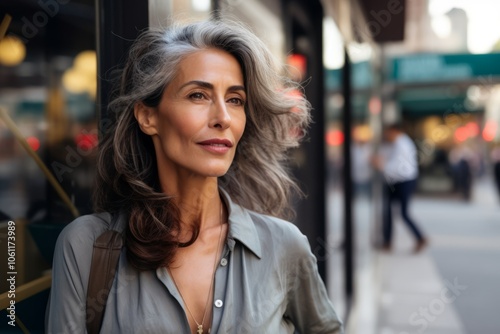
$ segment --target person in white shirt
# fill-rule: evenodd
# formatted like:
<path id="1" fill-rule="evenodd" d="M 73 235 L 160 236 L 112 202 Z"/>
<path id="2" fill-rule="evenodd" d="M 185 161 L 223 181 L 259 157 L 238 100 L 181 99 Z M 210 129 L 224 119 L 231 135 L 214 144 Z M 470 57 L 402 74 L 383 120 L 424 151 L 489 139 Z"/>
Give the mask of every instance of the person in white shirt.
<path id="1" fill-rule="evenodd" d="M 418 175 L 417 149 L 412 140 L 401 130 L 400 126 L 395 124 L 387 127 L 384 131 L 384 144 L 381 149 L 380 155 L 374 159 L 374 163 L 375 167 L 382 171 L 385 179 L 384 191 L 383 218 L 383 250 L 391 250 L 392 228 L 392 203 L 396 201 L 400 202 L 402 218 L 405 222 L 412 232 L 416 239 L 415 252 L 421 251 L 427 245 L 427 240 L 422 233 L 414 221 L 409 215 L 409 203 L 416 186 Z"/>

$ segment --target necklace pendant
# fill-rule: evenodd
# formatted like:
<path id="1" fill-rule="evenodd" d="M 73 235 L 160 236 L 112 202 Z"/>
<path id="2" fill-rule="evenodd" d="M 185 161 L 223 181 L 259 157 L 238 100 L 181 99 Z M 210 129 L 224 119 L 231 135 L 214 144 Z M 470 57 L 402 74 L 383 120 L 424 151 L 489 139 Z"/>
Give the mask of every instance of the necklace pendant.
<path id="1" fill-rule="evenodd" d="M 197 333 L 199 334 L 203 334 L 203 325 L 198 325 Z"/>

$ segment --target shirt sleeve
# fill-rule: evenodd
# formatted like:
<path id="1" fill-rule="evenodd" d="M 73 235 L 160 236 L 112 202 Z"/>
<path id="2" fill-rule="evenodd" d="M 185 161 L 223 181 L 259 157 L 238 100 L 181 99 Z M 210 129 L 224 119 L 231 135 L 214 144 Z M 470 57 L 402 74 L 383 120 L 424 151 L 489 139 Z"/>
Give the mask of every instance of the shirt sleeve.
<path id="1" fill-rule="evenodd" d="M 383 169 L 384 169 L 384 174 L 389 181 L 401 181 L 416 178 L 418 171 L 417 153 L 414 143 L 408 138 L 404 137 L 399 139 L 395 142 L 391 151 L 387 156 Z"/>
<path id="2" fill-rule="evenodd" d="M 86 294 L 92 256 L 94 235 L 91 231 L 92 222 L 87 219 L 82 217 L 68 225 L 61 233 L 56 243 L 53 263 L 52 276 L 52 283 L 49 301 L 47 307 L 45 323 L 46 333 L 52 334 L 79 333 L 86 333 Z"/>
<path id="3" fill-rule="evenodd" d="M 339 334 L 343 333 L 342 324 L 338 317 L 328 296 L 323 282 L 318 272 L 316 258 L 312 253 L 306 237 L 302 233 L 289 254 L 288 261 L 287 276 L 288 298 L 285 316 L 289 318 L 295 326 L 297 331 L 302 334 Z"/>

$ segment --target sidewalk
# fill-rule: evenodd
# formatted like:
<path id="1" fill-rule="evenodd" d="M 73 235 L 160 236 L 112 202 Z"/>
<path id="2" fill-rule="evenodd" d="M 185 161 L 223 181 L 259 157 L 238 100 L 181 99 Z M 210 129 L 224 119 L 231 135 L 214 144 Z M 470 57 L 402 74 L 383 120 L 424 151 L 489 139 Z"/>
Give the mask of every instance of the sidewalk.
<path id="1" fill-rule="evenodd" d="M 407 250 L 398 249 L 394 255 L 380 255 L 378 261 L 381 286 L 379 300 L 379 308 L 378 327 L 383 334 L 408 332 L 454 334 L 464 333 L 463 326 L 457 314 L 453 301 L 461 291 L 452 291 L 454 282 L 446 281 L 440 276 L 432 259 L 426 252 L 419 255 L 413 255 Z M 408 244 L 412 244 L 412 240 L 408 240 Z"/>
<path id="2" fill-rule="evenodd" d="M 369 247 L 358 253 L 357 261 L 356 300 L 347 328 L 347 334 L 411 334 L 415 333 L 438 334 L 466 334 L 453 302 L 461 293 L 459 281 L 454 282 L 441 277 L 427 248 L 419 254 L 412 254 L 414 242 L 405 225 L 400 221 L 396 221 L 394 247 L 390 253 L 378 251 Z"/>
<path id="3" fill-rule="evenodd" d="M 373 264 L 368 267 L 358 276 L 357 285 L 358 291 L 356 305 L 348 325 L 348 334 L 410 334 L 415 333 L 438 334 L 466 334 L 452 301 L 461 293 L 459 282 L 457 287 L 451 282 L 443 279 L 439 274 L 434 263 L 426 249 L 418 255 L 412 254 L 413 241 L 401 224 L 397 224 L 396 232 L 398 236 L 395 246 L 391 253 L 373 251 Z"/>
<path id="4" fill-rule="evenodd" d="M 357 240 L 355 302 L 347 327 L 347 334 L 467 334 L 464 324 L 475 333 L 499 333 L 500 319 L 494 315 L 500 304 L 495 286 L 500 273 L 500 269 L 495 264 L 500 252 L 500 211 L 497 194 L 489 181 L 485 179 L 476 183 L 472 202 L 446 199 L 415 198 L 411 211 L 422 225 L 430 240 L 430 246 L 419 254 L 413 254 L 414 240 L 399 216 L 395 216 L 394 247 L 390 253 L 374 250 L 365 232 L 364 240 Z M 370 219 L 363 213 L 364 217 L 355 224 L 359 231 L 369 231 Z M 364 211 L 357 207 L 358 213 Z"/>

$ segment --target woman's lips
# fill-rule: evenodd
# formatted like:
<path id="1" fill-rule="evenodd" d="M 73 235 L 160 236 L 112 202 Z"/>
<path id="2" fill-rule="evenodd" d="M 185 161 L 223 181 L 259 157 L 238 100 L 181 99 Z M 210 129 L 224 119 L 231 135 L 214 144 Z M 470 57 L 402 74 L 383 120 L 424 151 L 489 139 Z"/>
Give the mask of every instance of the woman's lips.
<path id="1" fill-rule="evenodd" d="M 206 140 L 198 143 L 202 148 L 210 152 L 215 153 L 222 154 L 226 153 L 230 150 L 233 145 L 232 142 L 226 139 L 209 139 L 211 140 Z"/>

